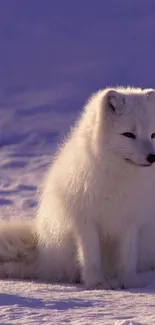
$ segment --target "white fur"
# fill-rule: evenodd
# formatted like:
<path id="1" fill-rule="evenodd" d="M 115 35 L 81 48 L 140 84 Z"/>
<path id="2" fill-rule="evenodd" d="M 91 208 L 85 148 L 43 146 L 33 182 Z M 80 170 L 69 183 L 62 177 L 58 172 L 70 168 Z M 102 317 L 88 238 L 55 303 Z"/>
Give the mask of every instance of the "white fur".
<path id="1" fill-rule="evenodd" d="M 154 198 L 155 182 L 155 165 L 148 166 L 147 156 L 151 153 L 155 155 L 155 139 L 151 139 L 151 135 L 155 130 L 155 92 L 149 89 L 121 88 L 114 89 L 106 89 L 94 94 L 84 109 L 80 118 L 57 154 L 44 182 L 38 214 L 29 236 L 30 231 L 22 224 L 26 234 L 26 244 L 21 244 L 23 234 L 13 226 L 11 235 L 9 229 L 6 236 L 4 230 L 0 230 L 0 259 L 4 274 L 15 276 L 27 276 L 54 281 L 74 282 L 83 280 L 87 288 L 106 288 L 113 287 L 113 278 L 121 286 L 129 287 L 138 284 L 137 271 L 149 270 L 155 267 L 155 247 L 154 243 L 155 233 L 155 202 Z M 14 236 L 15 251 L 22 250 L 22 255 L 15 259 L 12 245 L 5 251 L 3 242 L 7 244 L 9 237 Z M 29 255 L 27 245 L 29 241 L 32 248 L 30 254 L 32 258 L 31 268 L 28 268 L 26 261 Z M 130 139 L 121 134 L 125 132 L 131 132 L 136 135 L 136 139 Z M 25 253 L 26 259 L 22 258 Z"/>

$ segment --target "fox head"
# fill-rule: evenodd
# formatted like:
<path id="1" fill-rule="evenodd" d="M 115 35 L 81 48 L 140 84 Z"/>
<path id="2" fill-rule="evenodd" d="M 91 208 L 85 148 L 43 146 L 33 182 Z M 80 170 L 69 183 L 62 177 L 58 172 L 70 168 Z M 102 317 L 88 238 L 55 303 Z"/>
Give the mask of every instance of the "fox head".
<path id="1" fill-rule="evenodd" d="M 102 140 L 105 149 L 118 157 L 126 163 L 138 167 L 151 166 L 155 161 L 155 91 L 152 89 L 147 89 L 143 90 L 138 88 L 115 88 L 113 89 L 107 89 L 99 93 L 100 103 L 100 120 L 103 120 L 100 124 L 100 145 L 102 145 Z"/>

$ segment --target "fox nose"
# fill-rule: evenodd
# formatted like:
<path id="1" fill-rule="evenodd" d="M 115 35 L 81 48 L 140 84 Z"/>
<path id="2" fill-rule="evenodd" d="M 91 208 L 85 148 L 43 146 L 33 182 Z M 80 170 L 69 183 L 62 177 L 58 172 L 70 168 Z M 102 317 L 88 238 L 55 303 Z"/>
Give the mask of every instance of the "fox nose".
<path id="1" fill-rule="evenodd" d="M 153 164 L 155 161 L 155 154 L 149 154 L 147 157 L 147 161 L 151 164 Z"/>

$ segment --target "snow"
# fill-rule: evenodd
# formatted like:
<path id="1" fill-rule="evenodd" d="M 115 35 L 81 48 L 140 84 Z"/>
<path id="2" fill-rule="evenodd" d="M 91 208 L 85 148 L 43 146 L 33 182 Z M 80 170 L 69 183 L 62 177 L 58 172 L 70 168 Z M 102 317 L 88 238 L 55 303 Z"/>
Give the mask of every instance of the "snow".
<path id="1" fill-rule="evenodd" d="M 88 0 L 76 2 L 69 0 L 62 1 L 36 0 L 31 1 L 9 0 L 0 0 L 0 154 L 0 210 L 1 218 L 8 218 L 14 216 L 21 218 L 34 218 L 37 207 L 38 189 L 58 144 L 69 129 L 89 95 L 94 91 L 102 87 L 119 84 L 146 87 L 155 87 L 154 69 L 155 65 L 155 49 L 154 45 L 155 33 L 155 0 L 140 1 L 108 0 Z M 51 324 L 65 324 L 84 325 L 88 324 L 123 325 L 155 325 L 155 274 L 149 272 L 147 276 L 150 282 L 146 288 L 127 291 L 86 291 L 82 286 L 75 286 L 19 281 L 0 281 L 0 324 Z"/>
<path id="2" fill-rule="evenodd" d="M 96 324 L 100 325 L 104 324 L 109 325 L 126 325 L 155 324 L 154 301 L 154 293 L 147 291 L 134 292 L 116 291 L 88 291 L 75 286 L 60 285 L 44 284 L 27 282 L 11 281 L 1 281 L 0 308 L 0 318 L 3 324 L 21 324 L 25 325 L 30 324 L 48 324 L 52 325 L 59 324 L 66 324 L 83 325 Z"/>

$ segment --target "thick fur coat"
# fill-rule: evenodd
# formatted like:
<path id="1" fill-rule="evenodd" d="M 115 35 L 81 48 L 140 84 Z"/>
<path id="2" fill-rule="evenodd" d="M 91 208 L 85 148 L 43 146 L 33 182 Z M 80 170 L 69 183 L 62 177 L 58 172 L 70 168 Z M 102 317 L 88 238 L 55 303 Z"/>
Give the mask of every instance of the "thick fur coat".
<path id="1" fill-rule="evenodd" d="M 155 201 L 154 197 L 155 185 L 155 91 L 151 89 L 129 88 L 119 87 L 115 88 L 102 90 L 94 94 L 84 108 L 81 116 L 55 156 L 54 160 L 45 178 L 39 204 L 37 218 L 31 222 L 3 222 L 0 231 L 0 273 L 1 277 L 37 278 L 54 282 L 83 282 L 87 289 L 141 286 L 145 284 L 144 278 L 140 276 L 142 271 L 150 270 L 155 267 Z"/>

